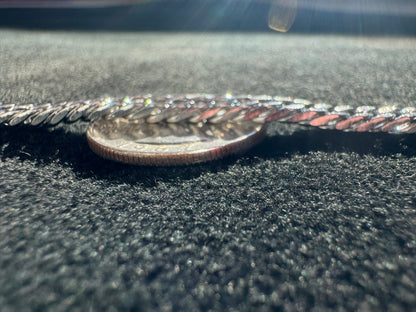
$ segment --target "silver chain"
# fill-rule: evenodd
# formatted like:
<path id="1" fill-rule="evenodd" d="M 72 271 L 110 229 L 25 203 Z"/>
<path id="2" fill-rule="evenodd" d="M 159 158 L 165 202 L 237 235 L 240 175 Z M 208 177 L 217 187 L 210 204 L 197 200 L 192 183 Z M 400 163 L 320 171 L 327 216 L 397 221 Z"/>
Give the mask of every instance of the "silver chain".
<path id="1" fill-rule="evenodd" d="M 100 117 L 111 118 L 121 117 L 143 119 L 149 123 L 165 122 L 170 123 L 189 122 L 193 123 L 204 122 L 212 123 L 231 122 L 250 120 L 260 123 L 275 121 L 297 123 L 328 129 L 363 132 L 416 133 L 416 107 L 408 107 L 400 109 L 393 105 L 384 107 L 366 106 L 353 107 L 346 105 L 334 106 L 326 104 L 314 103 L 306 100 L 272 96 L 232 96 L 228 94 L 222 97 L 217 97 L 209 95 L 195 95 L 154 97 L 150 95 L 120 98 L 109 98 L 94 100 L 35 105 L 0 104 L 0 124 L 11 126 L 23 124 L 34 126 L 52 126 L 62 122 L 74 122 L 80 119 L 90 121 Z"/>

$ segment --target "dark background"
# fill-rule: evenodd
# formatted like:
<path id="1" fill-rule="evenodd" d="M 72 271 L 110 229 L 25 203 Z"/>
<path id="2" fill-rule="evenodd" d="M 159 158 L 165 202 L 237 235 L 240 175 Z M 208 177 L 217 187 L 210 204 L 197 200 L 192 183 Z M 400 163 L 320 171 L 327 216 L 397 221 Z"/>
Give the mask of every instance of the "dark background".
<path id="1" fill-rule="evenodd" d="M 0 9 L 0 27 L 47 29 L 109 30 L 127 30 L 194 31 L 268 31 L 267 20 L 270 5 L 269 1 L 231 0 L 177 0 L 173 1 L 164 0 L 160 1 L 151 1 L 137 5 L 94 8 L 52 8 L 26 9 L 18 8 Z M 327 11 L 325 7 L 325 1 L 320 1 L 318 6 L 312 0 L 308 6 L 300 4 L 297 17 L 290 32 L 317 33 L 376 34 L 399 34 L 416 35 L 416 8 L 405 10 L 416 6 L 411 0 L 396 1 L 394 5 L 386 8 L 381 1 L 371 1 L 349 1 L 350 5 L 331 5 Z M 364 9 L 359 10 L 363 3 L 369 4 Z"/>

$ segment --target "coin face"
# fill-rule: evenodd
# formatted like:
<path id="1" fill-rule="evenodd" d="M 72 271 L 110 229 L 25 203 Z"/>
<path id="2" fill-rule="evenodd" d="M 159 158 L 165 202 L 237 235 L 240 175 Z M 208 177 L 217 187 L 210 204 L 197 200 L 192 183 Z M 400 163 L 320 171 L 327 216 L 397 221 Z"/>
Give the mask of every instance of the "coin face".
<path id="1" fill-rule="evenodd" d="M 148 123 L 142 120 L 133 120 L 125 118 L 106 119 L 102 118 L 91 123 L 87 132 L 87 139 L 90 147 L 97 154 L 107 159 L 130 164 L 158 166 L 180 165 L 198 163 L 217 159 L 245 151 L 261 140 L 265 134 L 265 125 L 247 121 L 240 123 L 229 123 L 213 124 L 201 123 L 197 124 L 187 123 Z"/>

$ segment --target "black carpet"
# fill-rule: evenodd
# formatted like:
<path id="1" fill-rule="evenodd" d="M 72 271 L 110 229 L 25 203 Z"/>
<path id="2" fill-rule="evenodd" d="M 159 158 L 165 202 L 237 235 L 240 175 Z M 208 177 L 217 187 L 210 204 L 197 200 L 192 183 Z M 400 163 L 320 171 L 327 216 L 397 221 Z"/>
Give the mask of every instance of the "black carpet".
<path id="1" fill-rule="evenodd" d="M 416 311 L 416 137 L 379 134 L 358 134 L 273 124 L 265 141 L 244 155 L 199 165 L 162 168 L 133 167 L 103 160 L 90 151 L 83 133 L 86 124 L 78 123 L 50 129 L 0 128 L 0 305 L 2 311 L 102 311 L 173 311 L 218 310 L 241 311 L 257 310 L 370 311 Z M 356 105 L 368 104 L 408 106 L 416 104 L 416 38 L 383 38 L 227 33 L 86 33 L 4 31 L 0 32 L 0 98 L 3 102 L 36 103 L 138 94 L 223 93 L 279 94 L 332 103 Z"/>

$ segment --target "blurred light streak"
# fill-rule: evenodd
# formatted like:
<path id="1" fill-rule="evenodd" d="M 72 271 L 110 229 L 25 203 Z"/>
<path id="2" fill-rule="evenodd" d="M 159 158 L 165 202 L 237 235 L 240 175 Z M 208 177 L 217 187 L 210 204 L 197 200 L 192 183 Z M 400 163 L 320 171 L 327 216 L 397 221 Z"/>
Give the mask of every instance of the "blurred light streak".
<path id="1" fill-rule="evenodd" d="M 292 26 L 296 16 L 297 12 L 298 4 L 298 0 L 272 0 L 271 6 L 269 11 L 268 20 L 268 26 L 272 29 L 281 32 L 287 32 Z"/>

